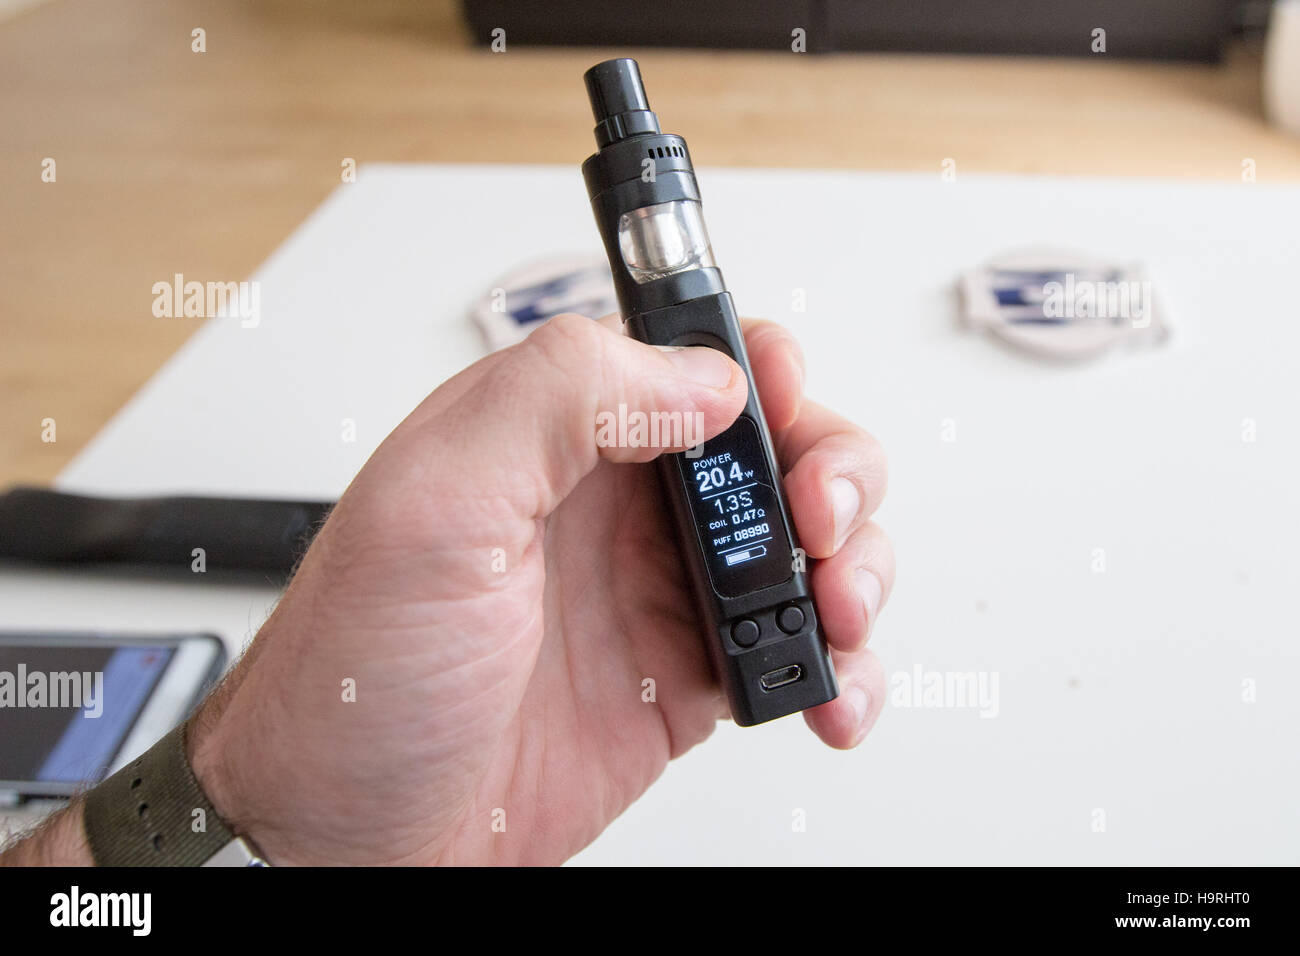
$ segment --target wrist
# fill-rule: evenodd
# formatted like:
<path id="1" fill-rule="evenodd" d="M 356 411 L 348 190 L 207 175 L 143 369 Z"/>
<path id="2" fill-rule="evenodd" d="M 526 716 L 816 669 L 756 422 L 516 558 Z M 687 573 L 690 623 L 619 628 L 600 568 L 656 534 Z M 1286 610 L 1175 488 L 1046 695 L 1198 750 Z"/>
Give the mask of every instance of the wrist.
<path id="1" fill-rule="evenodd" d="M 221 821 L 235 835 L 249 842 L 254 853 L 272 865 L 291 865 L 302 862 L 298 855 L 299 841 L 293 831 L 300 818 L 297 808 L 286 802 L 273 748 L 275 721 L 263 712 L 265 694 L 259 683 L 260 673 L 250 666 L 260 650 L 254 646 L 235 669 L 204 702 L 190 720 L 186 735 L 186 756 L 197 783 Z M 262 642 L 271 625 L 268 621 L 256 639 Z"/>
<path id="2" fill-rule="evenodd" d="M 0 866 L 93 866 L 94 862 L 85 833 L 81 800 L 76 800 L 67 807 L 56 812 L 34 831 L 0 854 Z"/>
<path id="3" fill-rule="evenodd" d="M 215 697 L 209 699 L 190 721 L 186 735 L 186 754 L 192 773 L 215 813 L 230 831 L 252 843 L 261 852 L 265 839 L 265 832 L 260 840 L 257 832 L 263 831 L 252 809 L 254 802 L 249 798 L 247 784 L 233 759 L 235 752 L 228 742 L 231 738 L 226 733 L 227 720 Z"/>

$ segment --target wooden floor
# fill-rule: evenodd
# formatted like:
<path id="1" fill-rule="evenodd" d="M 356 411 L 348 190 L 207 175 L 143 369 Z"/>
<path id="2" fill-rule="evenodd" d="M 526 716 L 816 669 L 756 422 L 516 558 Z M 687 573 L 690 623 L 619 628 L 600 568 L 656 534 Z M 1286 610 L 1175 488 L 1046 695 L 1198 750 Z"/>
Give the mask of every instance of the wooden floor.
<path id="1" fill-rule="evenodd" d="M 192 0 L 51 0 L 0 21 L 0 483 L 49 480 L 197 328 L 198 319 L 154 318 L 152 286 L 178 272 L 203 281 L 246 278 L 339 181 L 342 161 L 579 163 L 591 150 L 591 122 L 581 80 L 584 68 L 607 55 L 638 55 L 656 108 L 689 140 L 696 163 L 938 171 L 946 158 L 959 170 L 1113 176 L 1186 177 L 1240 181 L 1243 159 L 1254 159 L 1259 181 L 1300 180 L 1300 142 L 1269 129 L 1261 115 L 1258 55 L 1238 48 L 1220 66 L 1118 61 L 1101 56 L 1079 60 L 522 48 L 494 54 L 472 44 L 451 0 L 225 0 L 221 3 Z M 42 442 L 42 420 L 55 419 L 57 442 Z M 195 28 L 206 31 L 206 53 L 190 50 Z M 44 159 L 55 160 L 55 182 L 42 182 Z"/>

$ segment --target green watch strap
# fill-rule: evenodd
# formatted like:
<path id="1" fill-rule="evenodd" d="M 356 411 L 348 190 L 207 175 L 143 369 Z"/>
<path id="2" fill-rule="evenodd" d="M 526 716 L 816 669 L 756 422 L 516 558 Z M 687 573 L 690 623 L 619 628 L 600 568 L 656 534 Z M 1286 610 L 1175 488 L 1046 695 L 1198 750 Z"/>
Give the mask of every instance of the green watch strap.
<path id="1" fill-rule="evenodd" d="M 216 812 L 193 774 L 186 752 L 187 720 L 163 737 L 158 743 L 87 793 L 84 799 L 84 826 L 94 860 L 98 866 L 201 866 L 236 838 Z"/>

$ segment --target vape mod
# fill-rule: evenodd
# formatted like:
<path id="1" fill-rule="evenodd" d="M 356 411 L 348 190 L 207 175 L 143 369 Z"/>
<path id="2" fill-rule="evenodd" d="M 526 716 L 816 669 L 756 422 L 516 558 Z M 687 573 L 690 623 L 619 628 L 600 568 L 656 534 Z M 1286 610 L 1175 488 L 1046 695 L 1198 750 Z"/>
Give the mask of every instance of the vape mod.
<path id="1" fill-rule="evenodd" d="M 699 190 L 684 139 L 661 133 L 657 117 L 649 108 L 636 61 L 616 58 L 596 65 L 584 75 L 596 122 L 597 152 L 583 163 L 584 178 L 610 263 L 620 307 L 630 336 L 660 346 L 709 346 L 725 352 L 741 366 L 749 381 L 748 402 L 740 416 L 724 433 L 705 443 L 701 453 L 662 455 L 659 461 L 664 488 L 677 525 L 681 548 L 707 628 L 706 643 L 737 724 L 748 726 L 803 710 L 836 698 L 838 689 L 780 481 L 780 472 L 760 404 L 731 297 L 716 266 L 703 221 Z"/>

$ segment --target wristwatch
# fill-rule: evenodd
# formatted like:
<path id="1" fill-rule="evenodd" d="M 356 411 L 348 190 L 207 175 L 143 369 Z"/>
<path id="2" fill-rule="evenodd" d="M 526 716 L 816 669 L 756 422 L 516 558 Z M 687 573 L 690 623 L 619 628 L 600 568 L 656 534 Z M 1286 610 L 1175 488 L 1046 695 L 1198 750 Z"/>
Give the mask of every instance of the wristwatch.
<path id="1" fill-rule="evenodd" d="M 269 865 L 246 836 L 236 834 L 215 811 L 192 771 L 186 752 L 187 721 L 182 723 L 156 743 L 152 748 L 89 791 L 84 798 L 84 828 L 96 866 L 265 866 Z"/>

